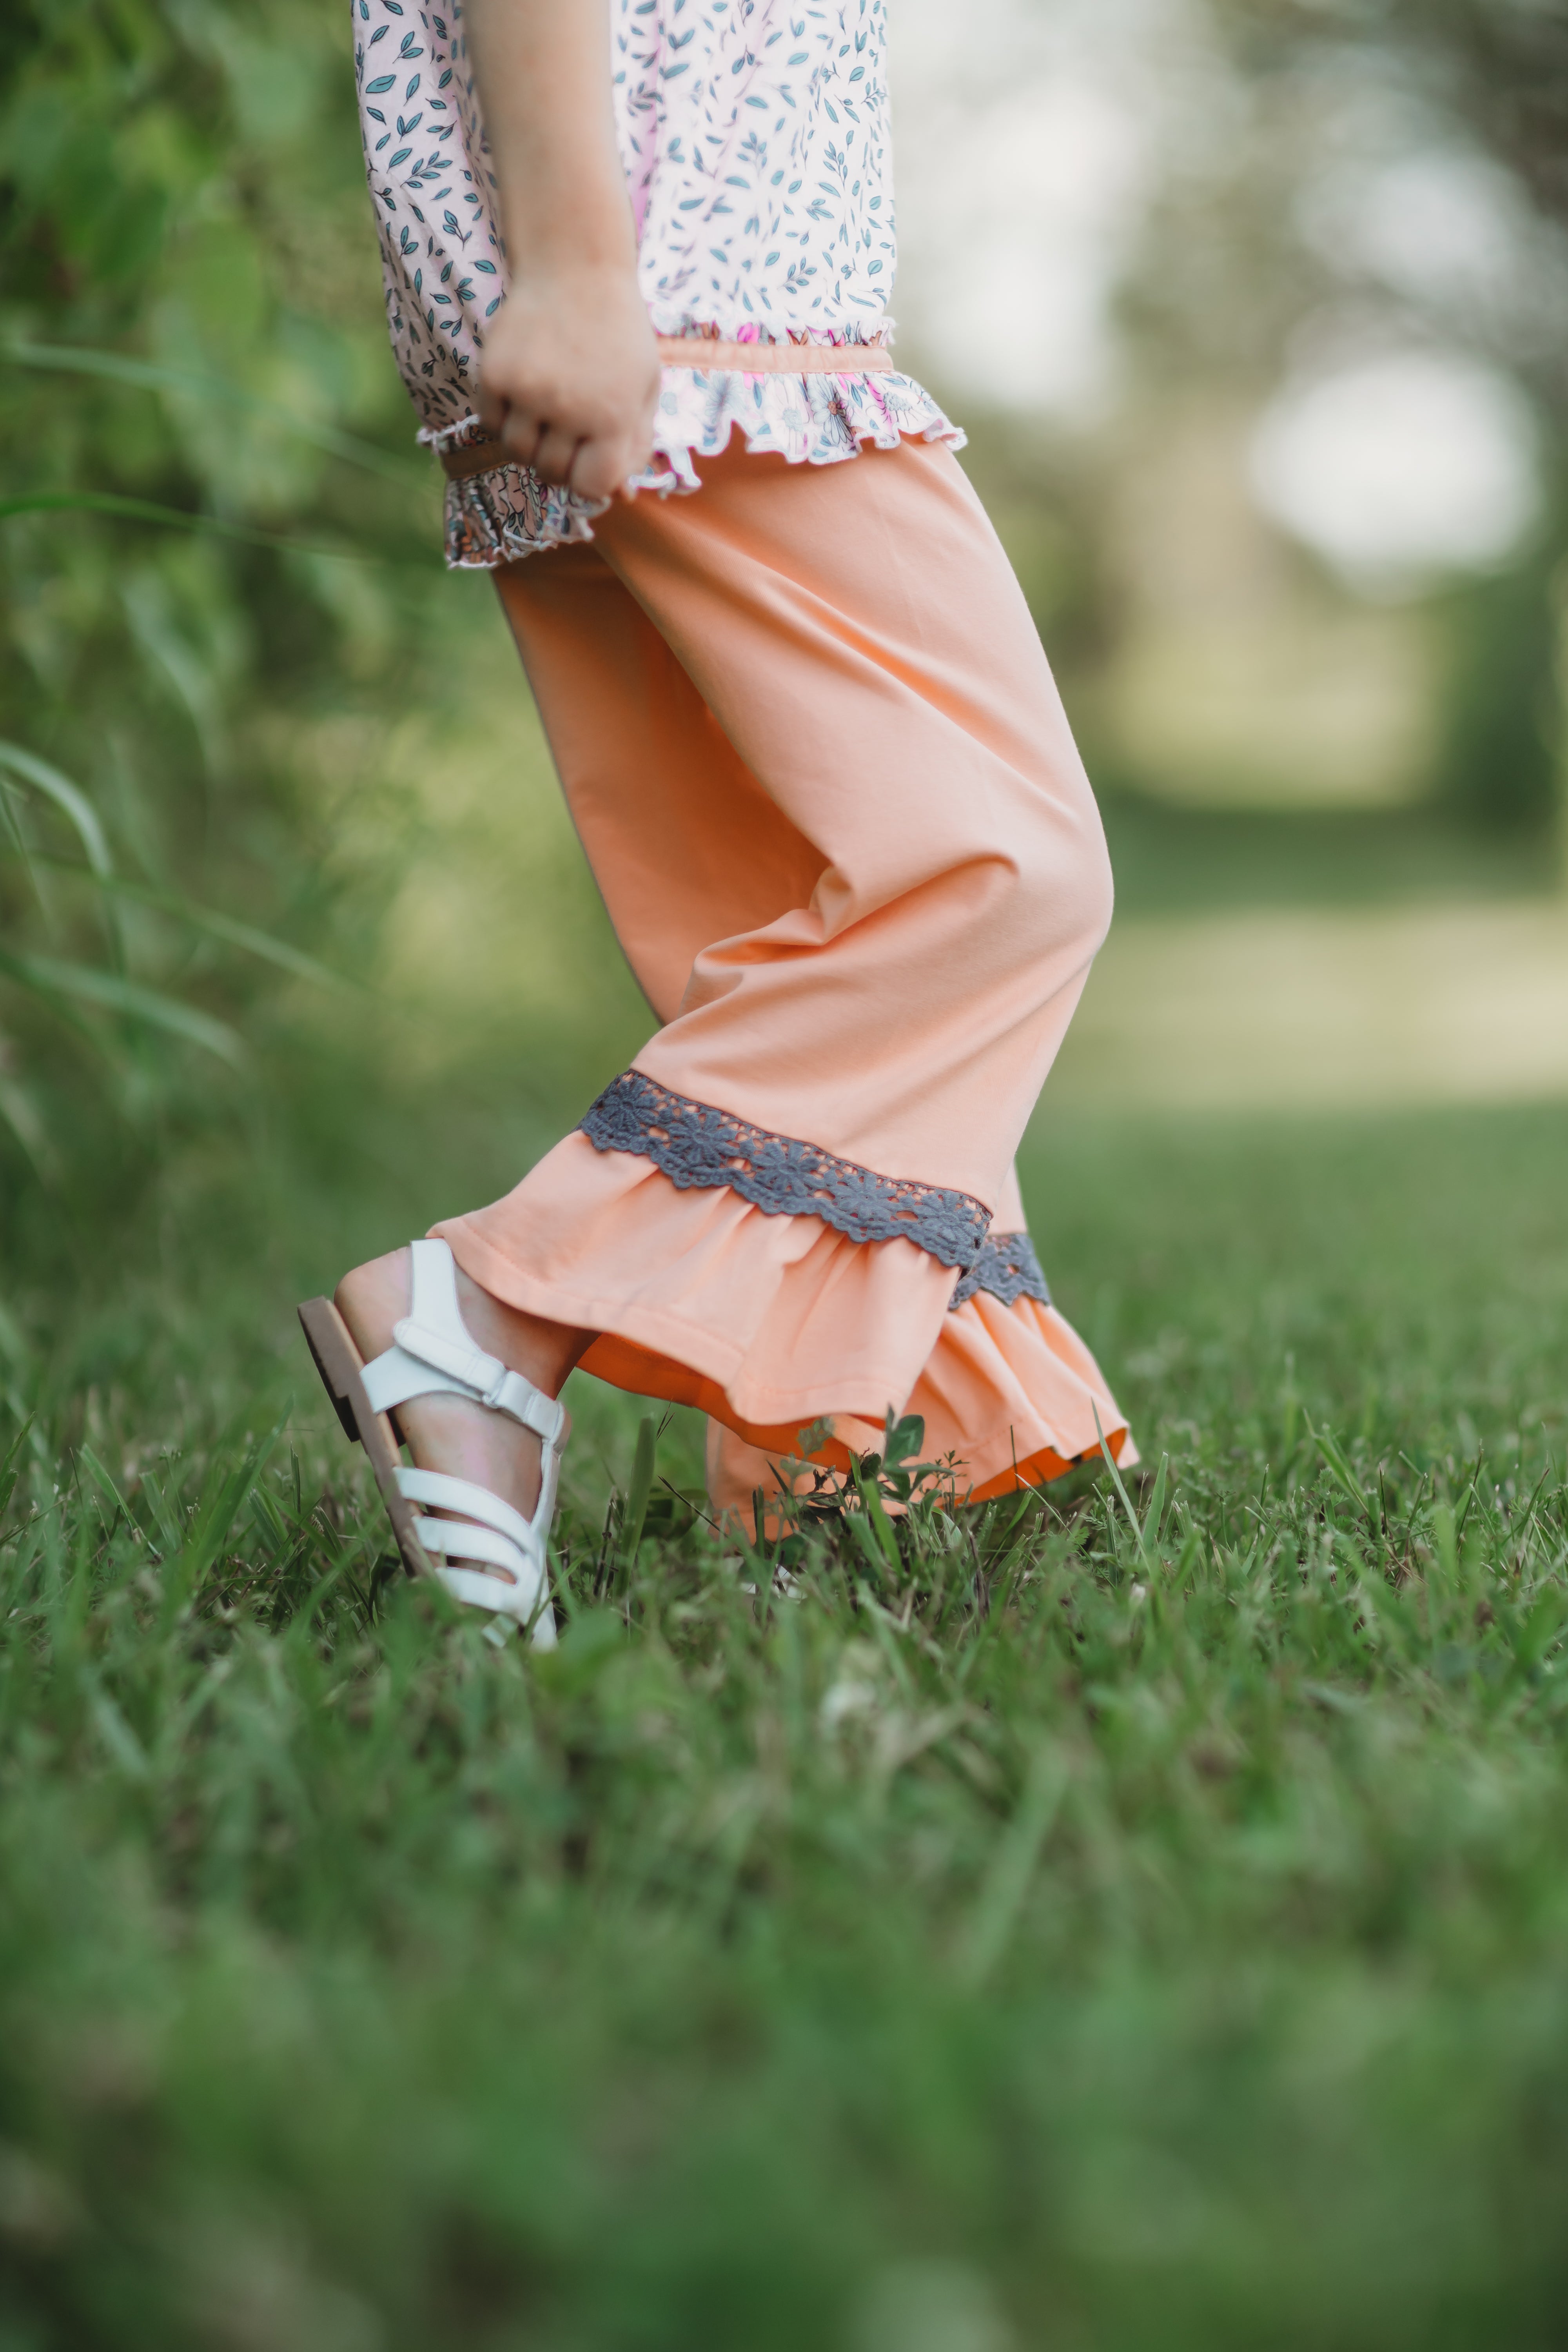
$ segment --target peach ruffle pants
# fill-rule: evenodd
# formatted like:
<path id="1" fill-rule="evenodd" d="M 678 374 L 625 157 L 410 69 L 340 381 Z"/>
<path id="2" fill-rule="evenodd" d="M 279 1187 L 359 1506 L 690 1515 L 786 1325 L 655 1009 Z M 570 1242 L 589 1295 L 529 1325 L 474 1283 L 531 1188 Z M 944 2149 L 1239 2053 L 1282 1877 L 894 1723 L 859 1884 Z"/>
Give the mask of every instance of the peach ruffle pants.
<path id="1" fill-rule="evenodd" d="M 925 1457 L 957 1456 L 959 1490 L 981 1496 L 1054 1476 L 1105 1438 L 1126 1460 L 1125 1423 L 1088 1350 L 1051 1306 L 1026 1234 L 1013 1157 L 1110 919 L 1111 876 L 1094 801 L 1024 598 L 973 490 L 946 447 L 911 441 L 826 468 L 733 449 L 705 462 L 697 496 L 616 501 L 592 541 L 502 569 L 496 576 L 577 828 L 622 947 L 662 1026 L 583 1122 L 498 1204 L 437 1226 L 468 1275 L 519 1309 L 596 1334 L 583 1368 L 624 1389 L 705 1409 L 713 1499 L 743 1516 L 815 1423 L 814 1458 L 832 1466 L 875 1444 L 889 1408 L 925 1417 Z"/>

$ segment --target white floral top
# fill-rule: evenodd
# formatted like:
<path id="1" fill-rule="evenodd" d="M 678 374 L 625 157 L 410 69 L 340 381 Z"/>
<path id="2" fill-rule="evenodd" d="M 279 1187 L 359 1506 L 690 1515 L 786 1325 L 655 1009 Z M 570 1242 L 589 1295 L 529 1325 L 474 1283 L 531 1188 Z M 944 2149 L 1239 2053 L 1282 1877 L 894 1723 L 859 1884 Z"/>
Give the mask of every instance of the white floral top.
<path id="1" fill-rule="evenodd" d="M 638 235 L 639 277 L 656 332 L 740 341 L 885 344 L 895 254 L 882 0 L 611 0 L 616 128 Z M 362 128 L 380 236 L 393 349 L 423 423 L 420 439 L 449 448 L 480 438 L 473 396 L 486 324 L 505 294 L 505 259 L 458 4 L 445 13 L 405 0 L 352 0 Z M 904 432 L 960 445 L 963 437 L 914 381 L 891 370 L 858 373 L 850 362 L 842 373 L 756 373 L 728 368 L 665 367 L 653 463 L 636 487 L 663 491 L 698 488 L 694 457 L 717 452 L 739 428 L 750 447 L 818 465 L 855 456 L 862 441 L 894 446 Z M 456 565 L 491 566 L 591 532 L 592 504 L 510 463 L 447 486 L 447 559 Z"/>

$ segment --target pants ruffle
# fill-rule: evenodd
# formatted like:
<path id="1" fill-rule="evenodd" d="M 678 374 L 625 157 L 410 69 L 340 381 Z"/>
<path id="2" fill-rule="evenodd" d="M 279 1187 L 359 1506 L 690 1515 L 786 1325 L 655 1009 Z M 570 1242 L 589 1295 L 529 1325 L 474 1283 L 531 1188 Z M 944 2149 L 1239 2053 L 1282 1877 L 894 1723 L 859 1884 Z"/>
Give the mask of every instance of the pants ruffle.
<path id="1" fill-rule="evenodd" d="M 1034 1298 L 981 1293 L 950 1313 L 960 1274 L 982 1239 L 1022 1230 L 1012 1159 L 1110 918 L 1110 872 L 1098 812 L 1027 607 L 974 493 L 945 447 L 910 441 L 826 472 L 739 450 L 704 460 L 699 497 L 611 503 L 594 541 L 496 574 L 573 814 L 622 946 L 660 1024 L 626 1080 L 501 1202 L 437 1227 L 471 1276 L 521 1310 L 594 1334 L 583 1369 L 631 1391 L 700 1407 L 713 1418 L 715 1496 L 739 1511 L 813 1423 L 834 1424 L 817 1455 L 837 1468 L 876 1446 L 888 1410 L 923 1415 L 928 1455 L 957 1455 L 959 1490 L 981 1496 L 1053 1475 L 1106 1439 L 1126 1450 L 1125 1423 L 1091 1359 L 1060 1316 Z"/>
<path id="2" fill-rule="evenodd" d="M 1135 1461 L 1123 1416 L 1090 1353 L 1058 1310 L 1025 1297 L 1009 1307 L 984 1292 L 950 1312 L 956 1274 L 906 1241 L 858 1244 L 812 1217 L 768 1215 L 727 1189 L 679 1191 L 649 1160 L 623 1151 L 600 1152 L 579 1133 L 565 1138 L 505 1201 L 435 1228 L 473 1279 L 521 1311 L 596 1334 L 581 1368 L 626 1391 L 699 1408 L 711 1417 L 708 1482 L 715 1504 L 749 1523 L 753 1492 L 778 1493 L 788 1478 L 780 1463 L 804 1454 L 830 1468 L 879 1446 L 886 1413 L 917 1413 L 925 1421 L 925 1459 L 957 1458 L 957 1494 L 971 1501 L 1052 1479 L 1107 1443 L 1118 1460 Z M 802 1430 L 831 1422 L 832 1442 L 802 1449 Z"/>
<path id="3" fill-rule="evenodd" d="M 1139 1459 L 1125 1420 L 1090 1352 L 1059 1311 L 1026 1297 L 1008 1307 L 982 1294 L 946 1318 L 936 1344 L 902 1410 L 924 1422 L 923 1462 L 953 1464 L 953 1499 L 972 1503 L 1049 1482 L 1105 1448 L 1120 1465 L 1131 1468 Z M 813 1481 L 779 1451 L 755 1445 L 720 1418 L 710 1423 L 707 1453 L 707 1486 L 718 1512 L 754 1532 L 754 1497 L 763 1496 L 765 1525 L 770 1499 L 793 1490 L 807 1495 Z M 858 1455 L 881 1450 L 883 1424 L 845 1415 L 834 1418 L 836 1447 Z M 825 1447 L 813 1458 L 840 1467 L 843 1454 Z"/>
<path id="4" fill-rule="evenodd" d="M 956 1278 L 954 1271 L 906 1241 L 858 1244 L 811 1216 L 771 1216 L 727 1189 L 679 1191 L 648 1160 L 623 1151 L 600 1152 L 580 1133 L 566 1137 L 505 1201 L 436 1228 L 467 1272 L 494 1295 L 525 1312 L 596 1334 L 581 1368 L 623 1389 L 701 1408 L 752 1442 L 773 1449 L 794 1447 L 800 1427 L 826 1414 L 848 1413 L 877 1423 L 910 1392 L 942 1328 Z"/>

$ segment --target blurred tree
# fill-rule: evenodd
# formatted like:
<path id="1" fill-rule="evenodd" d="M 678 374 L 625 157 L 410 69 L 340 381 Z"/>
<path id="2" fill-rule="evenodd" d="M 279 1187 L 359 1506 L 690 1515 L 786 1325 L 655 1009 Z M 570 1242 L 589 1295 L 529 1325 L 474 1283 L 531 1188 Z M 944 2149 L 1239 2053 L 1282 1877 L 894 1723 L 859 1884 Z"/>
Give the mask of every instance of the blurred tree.
<path id="1" fill-rule="evenodd" d="M 439 572 L 434 488 L 411 450 L 406 406 L 387 357 L 353 113 L 346 16 L 289 0 L 15 0 L 0 17 L 0 1179 L 15 1200 L 33 1171 L 124 1197 L 171 1131 L 233 1095 L 221 1066 L 280 962 L 298 973 L 332 887 L 327 811 L 312 803 L 288 756 L 287 721 L 331 706 L 372 710 L 392 663 L 416 680 Z"/>
<path id="2" fill-rule="evenodd" d="M 1475 823 L 1522 832 L 1542 832 L 1552 824 L 1559 805 L 1562 716 L 1560 690 L 1562 538 L 1555 531 L 1521 565 L 1452 591 L 1443 604 L 1450 650 L 1442 712 L 1437 793 L 1443 803 Z"/>
<path id="3" fill-rule="evenodd" d="M 1384 47 L 1417 77 L 1422 91 L 1522 180 L 1543 215 L 1568 223 L 1568 0 L 1221 0 L 1222 10 L 1254 68 L 1267 61 L 1296 61 L 1303 49 L 1349 42 Z"/>
<path id="4" fill-rule="evenodd" d="M 1447 805 L 1485 824 L 1542 829 L 1561 809 L 1563 758 L 1561 589 L 1568 531 L 1559 485 L 1564 470 L 1563 405 L 1568 377 L 1568 0 L 1213 0 L 1215 16 L 1254 100 L 1246 180 L 1254 195 L 1252 242 L 1272 243 L 1281 258 L 1271 297 L 1251 310 L 1260 346 L 1275 343 L 1276 363 L 1305 318 L 1335 316 L 1363 335 L 1380 314 L 1387 328 L 1466 348 L 1510 373 L 1532 400 L 1545 455 L 1548 495 L 1540 529 L 1514 563 L 1438 600 L 1450 650 L 1436 789 Z M 1489 169 L 1511 191 L 1508 266 L 1479 283 L 1458 254 L 1430 253 L 1422 285 L 1379 271 L 1352 237 L 1337 246 L 1301 202 L 1301 190 L 1327 162 L 1344 161 L 1346 121 L 1368 98 L 1376 100 L 1392 163 L 1402 150 Z"/>

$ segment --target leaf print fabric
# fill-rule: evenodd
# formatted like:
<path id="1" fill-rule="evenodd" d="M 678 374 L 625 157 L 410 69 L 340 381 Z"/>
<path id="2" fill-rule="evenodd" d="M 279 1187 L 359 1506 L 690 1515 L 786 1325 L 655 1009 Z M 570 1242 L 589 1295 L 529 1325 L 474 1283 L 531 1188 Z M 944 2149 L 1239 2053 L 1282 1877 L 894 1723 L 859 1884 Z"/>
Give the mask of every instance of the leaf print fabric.
<path id="1" fill-rule="evenodd" d="M 789 6 L 773 0 L 612 0 L 617 128 L 639 236 L 639 278 L 658 332 L 680 333 L 700 326 L 729 338 L 818 329 L 818 340 L 876 340 L 895 265 L 883 0 Z"/>
<path id="2" fill-rule="evenodd" d="M 666 366 L 651 467 L 629 487 L 666 493 L 697 488 L 694 457 L 720 450 L 738 429 L 751 448 L 816 465 L 853 457 L 865 439 L 888 447 L 910 432 L 961 446 L 963 437 L 916 383 L 897 372 L 857 372 L 852 347 L 888 341 L 885 306 L 895 264 L 883 0 L 785 5 L 782 0 L 606 0 L 612 15 L 616 125 L 638 236 L 638 276 L 656 332 L 687 338 L 847 345 L 845 372 L 808 375 Z M 481 438 L 474 405 L 485 328 L 505 295 L 506 260 L 458 5 L 443 13 L 403 0 L 352 0 L 362 127 L 380 239 L 392 346 L 422 421 L 421 441 L 448 448 Z M 447 559 L 456 566 L 492 566 L 563 541 L 589 537 L 596 506 L 510 463 L 447 486 Z"/>

